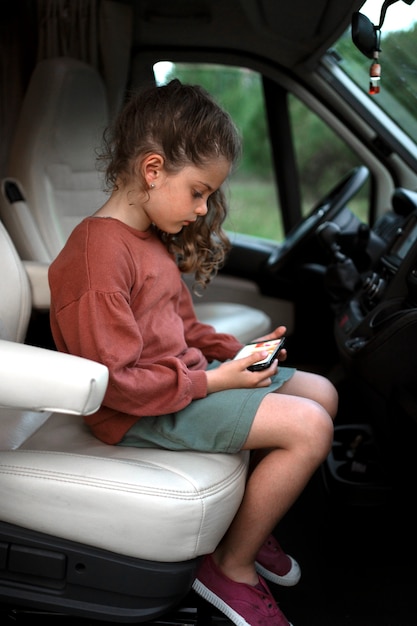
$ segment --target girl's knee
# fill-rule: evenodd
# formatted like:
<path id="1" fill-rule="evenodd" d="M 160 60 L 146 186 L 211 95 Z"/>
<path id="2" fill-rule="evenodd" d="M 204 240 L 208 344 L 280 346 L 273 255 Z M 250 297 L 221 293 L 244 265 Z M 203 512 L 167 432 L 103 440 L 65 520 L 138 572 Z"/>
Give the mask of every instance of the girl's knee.
<path id="1" fill-rule="evenodd" d="M 338 393 L 332 382 L 328 379 L 322 376 L 317 376 L 315 382 L 315 395 L 311 398 L 317 401 L 325 410 L 332 420 L 336 417 L 338 406 Z"/>
<path id="2" fill-rule="evenodd" d="M 307 461 L 307 459 L 313 463 L 318 464 L 324 460 L 330 452 L 333 440 L 334 429 L 333 420 L 320 403 L 314 400 L 307 400 L 304 405 L 303 417 L 295 427 L 291 435 L 292 444 L 293 450 L 297 449 L 300 455 Z"/>
<path id="3" fill-rule="evenodd" d="M 304 458 L 310 458 L 313 460 L 322 460 L 328 455 L 333 441 L 334 427 L 333 421 L 326 409 L 316 400 L 304 398 L 297 406 L 297 409 L 287 422 L 288 448 L 297 449 Z"/>
<path id="4" fill-rule="evenodd" d="M 338 407 L 338 393 L 331 381 L 323 376 L 313 373 L 298 370 L 290 380 L 286 382 L 278 392 L 305 398 L 316 402 L 321 405 L 331 418 L 334 419 L 337 413 Z"/>
<path id="5" fill-rule="evenodd" d="M 309 432 L 310 446 L 313 452 L 315 451 L 318 457 L 324 460 L 330 452 L 333 441 L 334 431 L 334 426 L 332 417 L 329 414 L 320 404 L 312 403 L 310 419 L 309 420 Z"/>
<path id="6" fill-rule="evenodd" d="M 338 408 L 338 401 L 339 403 L 338 393 L 334 385 L 327 379 L 323 379 L 324 382 L 325 400 L 322 405 L 333 420 L 336 416 Z"/>

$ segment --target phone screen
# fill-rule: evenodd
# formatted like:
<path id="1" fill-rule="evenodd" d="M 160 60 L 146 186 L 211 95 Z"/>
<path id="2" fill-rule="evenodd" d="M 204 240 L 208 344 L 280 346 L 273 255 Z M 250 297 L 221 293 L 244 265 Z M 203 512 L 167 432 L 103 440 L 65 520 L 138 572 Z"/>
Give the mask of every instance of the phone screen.
<path id="1" fill-rule="evenodd" d="M 268 367 L 276 357 L 280 349 L 282 349 L 284 342 L 284 337 L 277 339 L 255 342 L 245 345 L 234 358 L 236 359 L 245 357 L 257 352 L 268 352 L 267 357 L 256 362 L 247 369 L 253 370 L 260 370 Z"/>

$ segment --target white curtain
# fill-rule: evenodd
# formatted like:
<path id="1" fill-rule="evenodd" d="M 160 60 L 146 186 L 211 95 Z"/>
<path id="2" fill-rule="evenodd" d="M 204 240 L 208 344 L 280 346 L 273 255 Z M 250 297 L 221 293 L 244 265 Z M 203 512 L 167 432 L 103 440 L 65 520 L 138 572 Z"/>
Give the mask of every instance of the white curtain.
<path id="1" fill-rule="evenodd" d="M 0 21 L 0 152 L 0 174 L 2 178 L 5 174 L 9 147 L 25 89 L 33 66 L 33 42 L 36 37 L 36 31 L 33 39 L 27 35 L 28 24 L 34 21 L 33 11 L 24 11 L 24 0 L 16 0 L 15 4 L 4 13 Z"/>
<path id="2" fill-rule="evenodd" d="M 39 26 L 38 61 L 55 56 L 69 56 L 79 59 L 96 67 L 101 73 L 107 88 L 110 111 L 115 112 L 120 104 L 127 81 L 132 38 L 132 12 L 130 6 L 110 0 L 38 0 L 38 20 Z"/>
<path id="3" fill-rule="evenodd" d="M 59 56 L 68 56 L 82 60 L 98 68 L 99 51 L 98 28 L 98 12 L 99 0 L 37 0 L 38 12 L 38 51 L 37 60 Z"/>

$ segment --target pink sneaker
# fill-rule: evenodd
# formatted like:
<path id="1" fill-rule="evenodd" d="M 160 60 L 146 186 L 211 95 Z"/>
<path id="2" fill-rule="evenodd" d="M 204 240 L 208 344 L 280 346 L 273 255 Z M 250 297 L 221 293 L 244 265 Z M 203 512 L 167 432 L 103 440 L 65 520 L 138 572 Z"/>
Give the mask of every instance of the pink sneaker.
<path id="1" fill-rule="evenodd" d="M 297 562 L 290 556 L 285 553 L 273 535 L 270 535 L 258 553 L 255 564 L 258 573 L 268 580 L 277 584 L 284 586 L 292 586 L 297 584 L 301 576 L 301 571 Z"/>
<path id="2" fill-rule="evenodd" d="M 276 602 L 266 584 L 260 576 L 259 583 L 256 587 L 243 583 L 233 581 L 224 575 L 214 562 L 211 555 L 206 555 L 198 571 L 197 576 L 193 584 L 194 591 L 222 612 L 237 626 L 292 626 L 277 606 Z"/>

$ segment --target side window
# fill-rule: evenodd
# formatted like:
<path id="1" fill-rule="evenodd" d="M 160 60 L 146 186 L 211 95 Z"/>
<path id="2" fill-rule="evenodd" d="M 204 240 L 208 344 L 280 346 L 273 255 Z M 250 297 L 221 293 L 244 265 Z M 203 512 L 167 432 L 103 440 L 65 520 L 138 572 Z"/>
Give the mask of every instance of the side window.
<path id="1" fill-rule="evenodd" d="M 207 64 L 167 63 L 162 61 L 154 66 L 155 77 L 158 84 L 164 84 L 176 77 L 183 82 L 199 84 L 209 91 L 220 105 L 230 113 L 243 138 L 243 157 L 237 169 L 229 179 L 227 192 L 229 197 L 229 214 L 225 223 L 225 228 L 230 234 L 239 233 L 279 241 L 283 239 L 283 230 L 281 214 L 274 176 L 269 135 L 268 133 L 261 76 L 257 72 L 244 68 Z"/>
<path id="2" fill-rule="evenodd" d="M 243 155 L 241 163 L 228 182 L 229 214 L 224 225 L 229 234 L 238 233 L 281 242 L 284 238 L 282 212 L 276 187 L 261 76 L 258 72 L 245 68 L 220 65 L 160 62 L 154 65 L 154 73 L 157 84 L 165 84 L 175 77 L 184 82 L 200 84 L 209 91 L 230 114 L 238 127 L 243 139 Z M 360 160 L 327 124 L 300 100 L 291 94 L 289 100 L 289 111 L 298 170 L 303 217 L 307 215 L 349 171 L 360 164 Z M 368 222 L 369 198 L 368 182 L 351 202 L 349 208 L 363 221 Z"/>
<path id="3" fill-rule="evenodd" d="M 293 137 L 299 174 L 302 208 L 302 213 L 305 217 L 319 201 L 326 196 L 329 192 L 349 171 L 361 164 L 359 158 L 325 122 L 296 97 L 289 95 L 289 107 Z M 363 221 L 368 222 L 369 200 L 369 180 L 367 182 L 349 204 L 349 208 Z"/>

